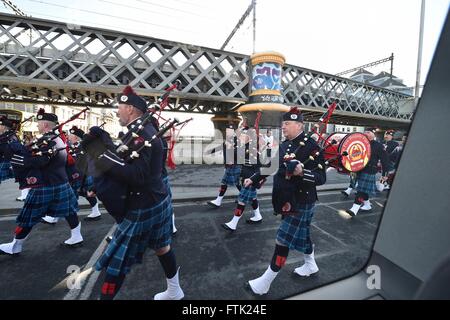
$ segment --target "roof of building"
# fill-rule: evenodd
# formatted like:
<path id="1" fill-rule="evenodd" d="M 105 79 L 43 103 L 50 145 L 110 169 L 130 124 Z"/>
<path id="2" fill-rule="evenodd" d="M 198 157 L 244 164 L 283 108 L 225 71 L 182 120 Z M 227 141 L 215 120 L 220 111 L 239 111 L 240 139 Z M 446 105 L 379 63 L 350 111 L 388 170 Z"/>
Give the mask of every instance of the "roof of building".
<path id="1" fill-rule="evenodd" d="M 387 77 L 391 78 L 391 74 L 387 72 L 383 71 L 384 72 L 381 72 L 375 76 L 371 79 L 370 78 L 371 83 L 373 81 Z M 399 78 L 394 75 L 392 75 L 392 79 L 396 79 L 398 82 Z"/>
<path id="2" fill-rule="evenodd" d="M 380 87 L 388 88 L 389 87 L 405 87 L 406 89 L 406 85 L 405 85 L 399 81 L 393 78 L 394 79 L 389 79 L 378 85 Z"/>
<path id="3" fill-rule="evenodd" d="M 368 75 L 372 75 L 373 77 L 373 73 L 370 72 L 365 69 L 361 68 L 359 70 L 350 76 L 351 78 L 357 76 L 361 74 Z"/>

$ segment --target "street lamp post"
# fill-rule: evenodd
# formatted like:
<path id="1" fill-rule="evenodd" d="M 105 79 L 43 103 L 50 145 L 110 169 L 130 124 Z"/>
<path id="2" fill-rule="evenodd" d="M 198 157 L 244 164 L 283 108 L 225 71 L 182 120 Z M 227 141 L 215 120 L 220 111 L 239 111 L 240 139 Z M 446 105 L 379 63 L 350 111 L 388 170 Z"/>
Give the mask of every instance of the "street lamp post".
<path id="1" fill-rule="evenodd" d="M 423 35 L 424 28 L 425 8 L 425 0 L 421 0 L 421 14 L 420 21 L 419 42 L 418 50 L 417 71 L 416 78 L 415 95 L 415 99 L 416 105 L 419 97 L 420 83 L 421 66 L 422 58 Z"/>

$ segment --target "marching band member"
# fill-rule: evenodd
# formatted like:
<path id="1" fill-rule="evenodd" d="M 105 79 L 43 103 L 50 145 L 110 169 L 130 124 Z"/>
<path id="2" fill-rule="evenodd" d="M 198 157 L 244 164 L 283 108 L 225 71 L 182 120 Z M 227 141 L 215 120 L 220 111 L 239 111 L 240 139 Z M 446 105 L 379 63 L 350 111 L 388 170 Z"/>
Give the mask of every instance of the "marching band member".
<path id="1" fill-rule="evenodd" d="M 357 192 L 355 198 L 353 207 L 345 211 L 352 216 L 356 216 L 359 210 L 368 211 L 372 209 L 369 197 L 376 195 L 376 176 L 378 169 L 378 162 L 381 161 L 383 173 L 381 179 L 381 183 L 383 183 L 387 180 L 387 176 L 389 165 L 388 160 L 388 156 L 381 143 L 375 140 L 375 130 L 367 129 L 364 133 L 370 142 L 371 154 L 369 161 L 362 171 L 357 172 L 356 183 L 356 188 Z"/>
<path id="2" fill-rule="evenodd" d="M 1 117 L 0 120 L 0 182 L 15 177 L 14 172 L 9 160 L 6 155 L 10 153 L 8 148 L 12 148 L 14 152 L 19 152 L 23 147 L 15 132 L 13 128 L 13 122 L 5 117 Z M 15 199 L 18 201 L 24 201 L 26 198 L 30 189 L 28 188 L 21 188 L 21 195 Z"/>
<path id="3" fill-rule="evenodd" d="M 388 177 L 387 184 L 388 188 L 384 189 L 389 189 L 392 184 L 395 177 L 396 172 L 403 150 L 407 137 L 406 135 L 403 135 L 401 143 L 393 150 L 391 156 L 390 154 L 390 158 L 392 162 L 393 168 Z"/>
<path id="4" fill-rule="evenodd" d="M 10 160 L 9 144 L 15 142 L 19 143 L 16 135 L 12 133 L 13 128 L 13 124 L 10 120 L 5 117 L 0 117 L 0 185 L 1 182 L 9 179 L 14 178 L 14 173 L 11 165 Z"/>
<path id="5" fill-rule="evenodd" d="M 46 113 L 44 109 L 40 109 L 37 115 L 38 130 L 43 136 L 37 146 L 39 150 L 34 150 L 35 154 L 14 153 L 11 160 L 13 167 L 24 174 L 19 182 L 31 188 L 21 211 L 16 220 L 18 224 L 13 241 L 0 245 L 0 254 L 16 254 L 21 252 L 24 241 L 33 228 L 45 214 L 55 217 L 64 217 L 70 226 L 72 236 L 62 244 L 69 247 L 75 247 L 83 244 L 83 238 L 80 232 L 81 226 L 77 216 L 78 207 L 75 195 L 68 182 L 67 174 L 65 169 L 67 158 L 66 146 L 62 139 L 51 130 L 57 126 L 58 118 L 54 113 Z"/>
<path id="6" fill-rule="evenodd" d="M 389 166 L 388 173 L 389 171 L 387 182 L 386 180 L 385 190 L 390 189 L 390 186 L 392 182 L 395 170 L 397 159 L 397 154 L 395 151 L 396 149 L 399 145 L 399 143 L 394 140 L 393 139 L 394 134 L 394 130 L 387 130 L 384 135 L 384 141 L 383 146 L 385 151 L 387 152 L 389 160 Z"/>
<path id="7" fill-rule="evenodd" d="M 215 208 L 219 208 L 221 205 L 224 196 L 227 190 L 228 186 L 235 186 L 241 192 L 240 178 L 241 170 L 241 166 L 237 164 L 236 153 L 238 141 L 238 137 L 235 133 L 235 125 L 230 125 L 226 129 L 226 138 L 223 144 L 223 155 L 225 168 L 224 170 L 224 174 L 222 178 L 218 196 L 215 200 L 209 201 L 208 200 L 207 204 Z"/>
<path id="8" fill-rule="evenodd" d="M 179 284 L 179 273 L 174 252 L 170 245 L 172 232 L 172 214 L 170 198 L 162 178 L 163 149 L 161 139 L 157 138 L 152 141 L 150 146 L 144 147 L 135 158 L 122 157 L 113 144 L 108 133 L 97 127 L 93 127 L 83 140 L 82 145 L 94 161 L 98 174 L 105 179 L 105 186 L 108 181 L 118 187 L 122 186 L 125 191 L 125 199 L 111 194 L 110 204 L 100 196 L 101 190 L 96 182 L 96 192 L 105 207 L 123 208 L 123 215 L 110 243 L 103 254 L 96 263 L 96 270 L 106 269 L 106 276 L 101 291 L 101 299 L 109 300 L 114 298 L 134 263 L 140 263 L 147 247 L 154 249 L 157 255 L 167 278 L 167 290 L 154 296 L 154 300 L 176 300 L 184 298 L 184 294 Z M 132 137 L 127 155 L 137 155 L 131 151 L 137 144 L 142 146 L 156 134 L 156 130 L 150 122 L 143 124 L 141 119 L 147 110 L 146 102 L 133 91 L 128 85 L 118 99 L 119 105 L 117 113 L 120 125 L 128 127 L 130 133 L 137 129 L 141 131 L 137 137 L 126 134 L 121 138 Z"/>
<path id="9" fill-rule="evenodd" d="M 311 138 L 307 138 L 304 132 L 303 116 L 298 108 L 295 107 L 283 115 L 282 130 L 286 140 L 280 145 L 279 154 L 279 168 L 274 177 L 274 183 L 272 197 L 272 201 L 275 213 L 282 214 L 283 218 L 277 233 L 275 244 L 275 250 L 270 265 L 262 276 L 248 282 L 250 288 L 255 294 L 262 295 L 267 293 L 272 282 L 286 262 L 289 251 L 293 249 L 304 253 L 305 264 L 295 269 L 295 273 L 301 276 L 308 276 L 319 271 L 314 258 L 314 247 L 310 238 L 310 227 L 317 198 L 316 186 L 324 184 L 326 180 L 326 173 L 322 154 L 309 160 L 311 155 L 316 153 L 319 149 L 316 142 Z M 264 176 L 255 175 L 244 181 L 244 186 L 252 185 L 261 180 Z"/>
<path id="10" fill-rule="evenodd" d="M 69 149 L 69 153 L 68 157 L 71 158 L 66 167 L 67 172 L 70 184 L 78 201 L 79 195 L 83 195 L 89 203 L 91 207 L 91 213 L 83 220 L 90 221 L 97 221 L 102 217 L 98 207 L 99 205 L 95 195 L 90 195 L 93 188 L 93 177 L 89 175 L 87 171 L 88 169 L 87 157 L 81 149 L 80 143 L 84 135 L 84 131 L 75 126 L 73 126 L 69 131 L 68 139 Z M 41 222 L 52 225 L 54 225 L 58 222 L 58 218 L 46 215 Z"/>
<path id="11" fill-rule="evenodd" d="M 241 166 L 240 180 L 242 181 L 256 174 L 260 175 L 260 167 L 258 149 L 256 135 L 256 130 L 245 127 L 240 132 L 240 149 L 243 149 L 244 153 L 243 162 Z M 253 210 L 253 216 L 249 219 L 245 221 L 250 224 L 262 223 L 262 217 L 259 208 L 259 203 L 257 197 L 257 191 L 261 186 L 261 184 L 257 183 L 240 189 L 237 206 L 234 212 L 233 218 L 229 222 L 222 224 L 223 228 L 230 231 L 235 231 L 238 223 L 244 212 L 246 204 L 251 203 Z M 238 150 L 238 159 L 240 153 Z"/>

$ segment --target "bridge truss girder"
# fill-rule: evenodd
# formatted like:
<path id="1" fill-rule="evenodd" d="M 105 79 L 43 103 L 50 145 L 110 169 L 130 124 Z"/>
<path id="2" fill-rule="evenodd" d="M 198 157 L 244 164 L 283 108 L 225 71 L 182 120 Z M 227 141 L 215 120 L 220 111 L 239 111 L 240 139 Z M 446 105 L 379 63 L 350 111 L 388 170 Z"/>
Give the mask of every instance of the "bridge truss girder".
<path id="1" fill-rule="evenodd" d="M 4 14 L 0 14 L 0 85 L 9 89 L 0 93 L 0 101 L 99 107 L 111 108 L 116 95 L 128 83 L 150 102 L 156 101 L 166 87 L 178 79 L 182 82 L 181 90 L 174 93 L 168 107 L 168 111 L 212 113 L 232 111 L 247 101 L 249 78 L 249 56 L 186 44 L 95 28 L 68 25 L 60 22 Z M 350 124 L 380 122 L 403 124 L 409 123 L 412 114 L 399 114 L 399 102 L 410 97 L 402 94 L 312 70 L 285 64 L 282 77 L 283 93 L 286 104 L 300 106 L 312 120 L 334 101 L 338 102 L 335 119 L 337 123 Z"/>

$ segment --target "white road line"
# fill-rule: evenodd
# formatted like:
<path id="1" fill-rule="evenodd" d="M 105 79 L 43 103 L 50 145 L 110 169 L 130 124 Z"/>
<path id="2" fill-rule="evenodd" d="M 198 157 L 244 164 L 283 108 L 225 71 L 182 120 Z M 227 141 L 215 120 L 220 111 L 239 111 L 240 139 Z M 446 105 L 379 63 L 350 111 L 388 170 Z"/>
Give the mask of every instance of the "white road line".
<path id="1" fill-rule="evenodd" d="M 376 204 L 383 208 L 384 208 L 384 205 L 377 201 L 375 201 Z"/>
<path id="2" fill-rule="evenodd" d="M 0 217 L 0 222 L 5 221 L 10 221 L 15 220 L 19 213 L 15 214 L 3 215 Z M 88 209 L 83 209 L 82 208 L 83 212 L 79 211 L 77 214 L 78 217 L 82 216 L 86 216 L 90 214 L 91 213 L 90 209 L 88 212 Z M 107 214 L 106 212 L 105 214 Z"/>
<path id="3" fill-rule="evenodd" d="M 63 300 L 76 300 L 77 298 L 81 300 L 85 300 L 89 298 L 92 292 L 94 286 L 99 276 L 100 272 L 98 271 L 94 271 L 94 265 L 105 249 L 108 244 L 103 238 L 100 244 L 93 254 L 84 268 L 80 273 L 77 280 L 82 284 L 86 284 L 86 280 L 89 279 L 85 288 L 80 296 L 82 288 L 78 289 L 72 289 L 64 296 Z M 116 228 L 116 224 L 114 224 L 108 232 L 106 236 L 110 236 Z"/>
<path id="4" fill-rule="evenodd" d="M 348 247 L 349 245 L 345 243 L 341 240 L 332 235 L 319 227 L 314 223 L 311 223 L 312 226 L 316 228 L 321 232 L 333 239 L 345 247 Z"/>

